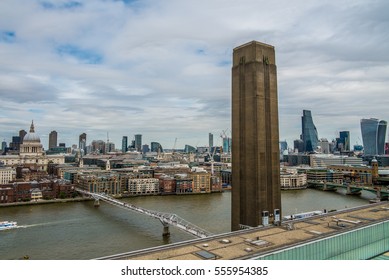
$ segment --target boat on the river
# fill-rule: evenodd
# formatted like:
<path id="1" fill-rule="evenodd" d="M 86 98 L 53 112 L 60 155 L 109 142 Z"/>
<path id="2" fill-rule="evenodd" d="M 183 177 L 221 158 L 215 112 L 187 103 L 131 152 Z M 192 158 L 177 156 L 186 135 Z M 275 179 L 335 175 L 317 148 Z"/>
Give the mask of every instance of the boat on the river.
<path id="1" fill-rule="evenodd" d="M 11 221 L 0 221 L 0 231 L 3 230 L 5 230 L 15 228 L 17 227 L 17 222 Z"/>

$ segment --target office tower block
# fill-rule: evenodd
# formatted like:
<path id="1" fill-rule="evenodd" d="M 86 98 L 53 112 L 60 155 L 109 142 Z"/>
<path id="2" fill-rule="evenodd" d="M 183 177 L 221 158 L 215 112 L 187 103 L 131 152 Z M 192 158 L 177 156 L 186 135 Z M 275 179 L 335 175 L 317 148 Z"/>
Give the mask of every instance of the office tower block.
<path id="1" fill-rule="evenodd" d="M 385 153 L 385 140 L 386 136 L 387 122 L 383 120 L 381 120 L 378 125 L 377 142 L 377 151 L 378 155 L 384 155 Z"/>
<path id="2" fill-rule="evenodd" d="M 49 149 L 51 149 L 55 147 L 57 147 L 57 137 L 58 135 L 56 131 L 51 131 L 49 135 Z"/>
<path id="3" fill-rule="evenodd" d="M 246 226 L 255 227 L 259 225 L 265 225 L 271 222 L 279 222 L 280 217 L 281 203 L 279 149 L 278 107 L 277 86 L 277 78 L 274 47 L 254 41 L 238 47 L 233 50 L 232 82 L 232 205 L 232 230 L 237 230 Z"/>
<path id="4" fill-rule="evenodd" d="M 186 144 L 184 148 L 184 152 L 187 153 L 196 153 L 196 148 L 190 145 L 188 145 Z"/>
<path id="5" fill-rule="evenodd" d="M 304 143 L 301 139 L 297 139 L 295 140 L 294 141 L 294 150 L 295 152 L 299 152 L 300 153 L 304 151 Z"/>
<path id="6" fill-rule="evenodd" d="M 142 144 L 142 153 L 145 154 L 149 152 L 150 152 L 150 148 L 148 144 L 144 144 L 143 146 Z"/>
<path id="7" fill-rule="evenodd" d="M 105 153 L 107 153 L 114 152 L 115 150 L 115 144 L 113 142 L 107 141 L 105 145 Z"/>
<path id="8" fill-rule="evenodd" d="M 10 144 L 10 149 L 13 150 L 20 150 L 20 146 L 22 142 L 22 138 L 19 137 L 21 136 L 12 136 L 12 142 Z"/>
<path id="9" fill-rule="evenodd" d="M 213 142 L 213 134 L 211 133 L 209 133 L 209 147 L 213 147 L 214 143 Z"/>
<path id="10" fill-rule="evenodd" d="M 350 132 L 348 131 L 340 131 L 339 133 L 339 137 L 340 141 L 343 145 L 344 150 L 346 151 L 350 151 Z"/>
<path id="11" fill-rule="evenodd" d="M 136 134 L 135 137 L 135 147 L 136 151 L 141 152 L 142 150 L 142 135 L 138 134 Z"/>
<path id="12" fill-rule="evenodd" d="M 230 138 L 226 136 L 227 137 L 223 137 L 222 140 L 223 144 L 222 144 L 223 149 L 223 153 L 228 154 L 232 153 L 231 152 L 231 147 L 232 143 L 231 138 Z"/>
<path id="13" fill-rule="evenodd" d="M 24 136 L 28 133 L 24 130 L 20 130 L 19 132 L 19 136 L 12 136 L 12 141 L 9 146 L 10 149 L 13 150 L 20 150 L 20 146 L 23 142 L 23 140 Z"/>
<path id="14" fill-rule="evenodd" d="M 362 136 L 364 151 L 364 155 L 383 155 L 385 152 L 385 142 L 387 122 L 383 120 L 379 120 L 374 118 L 368 119 L 361 119 L 361 128 Z"/>
<path id="15" fill-rule="evenodd" d="M 329 154 L 330 152 L 330 145 L 329 141 L 325 138 L 321 138 L 319 142 L 318 143 L 318 147 L 319 145 L 322 154 Z"/>
<path id="16" fill-rule="evenodd" d="M 125 153 L 128 151 L 128 138 L 127 136 L 123 136 L 122 141 L 122 152 Z"/>
<path id="17" fill-rule="evenodd" d="M 280 146 L 280 157 L 281 161 L 283 159 L 283 155 L 286 150 L 286 153 L 288 149 L 288 145 L 286 141 L 281 141 L 279 142 Z"/>
<path id="18" fill-rule="evenodd" d="M 79 135 L 79 148 L 81 151 L 81 155 L 85 155 L 87 152 L 86 142 L 87 140 L 87 134 L 85 133 L 83 133 Z"/>
<path id="19" fill-rule="evenodd" d="M 160 143 L 156 142 L 151 142 L 151 152 L 153 152 L 162 153 L 163 151 L 163 149 Z"/>
<path id="20" fill-rule="evenodd" d="M 304 144 L 304 152 L 311 152 L 315 151 L 318 145 L 319 140 L 318 139 L 318 135 L 317 130 L 313 122 L 311 111 L 307 110 L 303 110 L 302 123 L 302 132 L 301 139 L 303 140 Z"/>
<path id="21" fill-rule="evenodd" d="M 21 143 L 23 143 L 24 136 L 28 133 L 26 132 L 28 131 L 22 130 L 19 131 L 19 136 L 21 140 L 20 144 Z"/>
<path id="22" fill-rule="evenodd" d="M 7 142 L 4 140 L 2 143 L 2 150 L 1 148 L 2 152 L 5 152 L 7 148 Z"/>

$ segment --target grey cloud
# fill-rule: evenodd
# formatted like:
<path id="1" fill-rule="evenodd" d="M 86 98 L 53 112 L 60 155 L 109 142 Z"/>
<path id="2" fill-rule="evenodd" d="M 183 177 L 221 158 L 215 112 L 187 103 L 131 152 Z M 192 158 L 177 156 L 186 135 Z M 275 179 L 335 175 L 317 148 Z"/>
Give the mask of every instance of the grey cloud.
<path id="1" fill-rule="evenodd" d="M 309 108 L 317 119 L 320 136 L 331 138 L 335 131 L 341 127 L 350 127 L 355 140 L 358 136 L 358 118 L 374 116 L 376 110 L 382 110 L 380 118 L 387 119 L 383 102 L 388 86 L 388 22 L 386 13 L 389 3 L 382 1 L 293 1 L 235 1 L 100 1 L 88 2 L 64 1 L 69 7 L 50 6 L 51 1 L 46 1 L 46 10 L 32 1 L 5 0 L 0 3 L 0 22 L 2 38 L 12 31 L 15 35 L 11 44 L 0 40 L 0 99 L 5 106 L 3 112 L 10 119 L 18 105 L 26 114 L 26 118 L 37 118 L 37 125 L 43 129 L 63 131 L 67 143 L 76 142 L 71 137 L 77 138 L 80 122 L 91 138 L 104 136 L 108 129 L 118 145 L 123 134 L 144 133 L 144 139 L 160 140 L 162 146 L 172 146 L 176 136 L 189 144 L 206 143 L 208 132 L 219 131 L 230 126 L 231 68 L 232 48 L 253 39 L 275 45 L 278 74 L 280 125 L 280 136 L 290 142 L 300 135 L 301 110 Z M 83 64 L 75 58 L 89 57 L 94 54 L 102 58 L 99 64 Z M 56 51 L 58 46 L 78 46 L 67 50 L 62 56 Z M 39 110 L 46 112 L 43 117 Z M 335 121 L 342 117 L 343 122 Z"/>

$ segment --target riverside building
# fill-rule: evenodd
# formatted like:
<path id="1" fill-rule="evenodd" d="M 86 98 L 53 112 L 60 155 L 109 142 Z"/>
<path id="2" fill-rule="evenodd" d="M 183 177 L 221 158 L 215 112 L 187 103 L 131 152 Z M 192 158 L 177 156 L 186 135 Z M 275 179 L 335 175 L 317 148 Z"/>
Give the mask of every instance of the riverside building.
<path id="1" fill-rule="evenodd" d="M 307 188 L 307 175 L 303 173 L 298 173 L 296 169 L 296 172 L 281 171 L 280 178 L 281 189 L 284 190 L 288 190 L 303 189 Z"/>

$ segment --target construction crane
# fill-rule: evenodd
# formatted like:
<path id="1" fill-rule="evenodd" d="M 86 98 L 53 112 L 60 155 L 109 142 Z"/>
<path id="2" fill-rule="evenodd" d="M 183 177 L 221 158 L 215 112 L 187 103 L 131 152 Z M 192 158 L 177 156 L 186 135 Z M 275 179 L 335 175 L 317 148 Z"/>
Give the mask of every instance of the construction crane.
<path id="1" fill-rule="evenodd" d="M 214 174 L 214 157 L 218 146 L 214 146 L 213 148 L 214 148 L 213 152 L 211 154 L 211 148 L 213 147 L 207 146 L 209 147 L 208 152 L 209 158 L 210 156 L 211 168 L 211 176 L 215 175 Z M 225 133 L 225 131 L 222 132 Z"/>
<path id="2" fill-rule="evenodd" d="M 210 151 L 211 147 L 210 146 L 208 153 L 210 157 L 211 167 L 211 176 L 215 175 L 214 174 L 214 156 L 216 149 L 216 147 L 214 147 L 214 152 L 213 150 L 212 155 Z"/>
<path id="3" fill-rule="evenodd" d="M 228 136 L 227 135 L 228 127 L 226 130 L 222 130 L 222 133 L 220 135 L 221 138 L 227 138 Z"/>
<path id="4" fill-rule="evenodd" d="M 221 152 L 225 153 L 229 153 L 228 144 L 229 146 L 228 142 L 228 138 L 229 138 L 227 134 L 227 133 L 229 129 L 228 128 L 224 130 L 222 130 L 222 134 L 221 132 L 220 136 L 222 139 L 222 145 L 223 151 Z M 227 141 L 227 147 L 225 147 L 225 141 Z"/>

